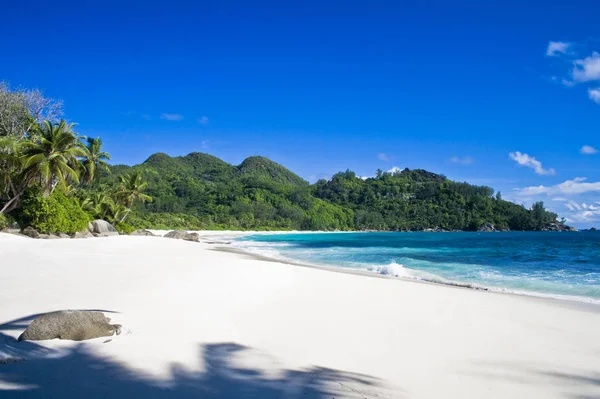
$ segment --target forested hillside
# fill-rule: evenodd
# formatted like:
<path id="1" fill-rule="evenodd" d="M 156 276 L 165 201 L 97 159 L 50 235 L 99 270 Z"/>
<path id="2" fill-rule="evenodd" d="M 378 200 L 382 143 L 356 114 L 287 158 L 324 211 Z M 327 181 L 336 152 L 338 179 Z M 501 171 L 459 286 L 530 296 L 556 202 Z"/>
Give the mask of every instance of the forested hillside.
<path id="1" fill-rule="evenodd" d="M 45 233 L 77 233 L 91 220 L 102 219 L 114 224 L 122 232 L 126 233 L 138 228 L 356 230 L 418 231 L 427 229 L 442 230 L 526 230 L 565 229 L 564 224 L 556 221 L 556 214 L 545 211 L 543 203 L 536 203 L 530 210 L 503 200 L 492 188 L 450 181 L 443 176 L 422 170 L 404 170 L 392 174 L 379 171 L 374 178 L 360 179 L 351 171 L 338 173 L 329 180 L 321 180 L 312 185 L 284 167 L 264 157 L 251 156 L 236 167 L 208 154 L 194 152 L 182 157 L 172 157 L 163 153 L 154 154 L 137 166 L 109 165 L 110 155 L 104 151 L 102 138 L 83 137 L 74 130 L 75 124 L 64 122 L 61 102 L 43 96 L 39 90 L 11 89 L 6 83 L 0 83 L 0 229 L 29 226 Z"/>
<path id="2" fill-rule="evenodd" d="M 443 176 L 422 170 L 404 170 L 396 173 L 378 172 L 376 177 L 363 180 L 350 171 L 338 173 L 330 180 L 321 180 L 312 185 L 282 166 L 266 158 L 257 156 L 248 158 L 236 167 L 208 154 L 194 153 L 181 157 L 172 157 L 161 153 L 153 155 L 140 165 L 133 167 L 111 166 L 112 173 L 104 178 L 104 184 L 109 184 L 121 174 L 132 169 L 141 171 L 149 183 L 147 193 L 154 201 L 137 205 L 129 221 L 134 227 L 264 229 L 342 230 L 376 230 L 415 231 L 427 229 L 450 230 L 474 230 L 494 228 L 498 230 L 539 230 L 556 221 L 556 214 L 545 211 L 541 203 L 535 204 L 531 210 L 504 200 L 492 188 L 450 181 Z"/>

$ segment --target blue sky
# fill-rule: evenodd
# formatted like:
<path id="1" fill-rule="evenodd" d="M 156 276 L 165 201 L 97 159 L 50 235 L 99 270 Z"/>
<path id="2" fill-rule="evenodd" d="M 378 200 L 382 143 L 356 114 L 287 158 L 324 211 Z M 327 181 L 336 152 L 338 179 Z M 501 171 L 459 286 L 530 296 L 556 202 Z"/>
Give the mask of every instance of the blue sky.
<path id="1" fill-rule="evenodd" d="M 102 137 L 115 163 L 138 164 L 157 151 L 179 156 L 194 151 L 208 152 L 236 165 L 249 155 L 265 155 L 312 181 L 349 168 L 362 176 L 373 175 L 377 169 L 422 168 L 500 190 L 505 198 L 527 204 L 540 199 L 550 208 L 580 227 L 600 224 L 600 149 L 600 32 L 598 28 L 599 2 L 591 1 L 498 2 L 475 5 L 473 1 L 277 1 L 173 1 L 109 2 L 20 1 L 2 5 L 0 78 L 15 86 L 41 88 L 48 96 L 63 99 L 68 120 L 77 121 L 80 134 Z"/>

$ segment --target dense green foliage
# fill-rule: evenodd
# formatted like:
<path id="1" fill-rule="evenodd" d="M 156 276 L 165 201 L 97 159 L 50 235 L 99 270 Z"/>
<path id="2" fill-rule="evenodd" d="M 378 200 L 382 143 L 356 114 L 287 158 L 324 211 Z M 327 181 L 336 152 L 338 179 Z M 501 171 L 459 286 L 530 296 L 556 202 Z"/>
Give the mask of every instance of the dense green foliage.
<path id="1" fill-rule="evenodd" d="M 0 231 L 6 229 L 8 226 L 8 221 L 6 216 L 2 214 L 0 214 Z"/>
<path id="2" fill-rule="evenodd" d="M 30 189 L 25 193 L 20 214 L 22 221 L 27 225 L 32 227 L 42 233 L 74 233 L 86 229 L 91 217 L 82 210 L 77 201 L 71 197 L 67 197 L 61 190 L 55 190 L 50 196 L 46 197 L 42 194 L 40 190 Z"/>
<path id="3" fill-rule="evenodd" d="M 434 228 L 449 230 L 477 230 L 486 225 L 491 225 L 500 230 L 537 230 L 556 220 L 556 214 L 545 211 L 541 203 L 534 205 L 533 211 L 501 199 L 501 195 L 488 187 L 450 181 L 443 176 L 422 170 L 406 170 L 395 173 L 378 172 L 376 177 L 363 180 L 350 171 L 336 174 L 330 181 L 322 180 L 312 186 L 285 168 L 263 157 L 250 157 L 236 167 L 207 154 L 193 153 L 182 157 L 171 157 L 165 154 L 155 154 L 142 164 L 132 167 L 120 165 L 112 167 L 112 174 L 106 176 L 104 184 L 116 181 L 121 174 L 137 171 L 145 176 L 148 182 L 147 193 L 153 198 L 153 202 L 132 207 L 135 211 L 128 223 L 140 228 L 225 229 L 375 230 L 407 231 Z"/>
<path id="4" fill-rule="evenodd" d="M 405 170 L 394 173 L 378 173 L 376 177 L 364 180 L 357 178 L 353 172 L 338 173 L 329 181 L 321 180 L 315 184 L 314 195 L 338 205 L 350 208 L 355 212 L 354 225 L 355 229 L 400 230 L 420 230 L 428 228 L 438 228 L 448 230 L 477 230 L 486 225 L 491 225 L 500 230 L 538 230 L 556 220 L 556 214 L 545 211 L 542 203 L 535 204 L 532 211 L 502 199 L 498 192 L 495 196 L 493 188 L 450 181 L 443 176 L 422 170 Z"/>
<path id="5" fill-rule="evenodd" d="M 124 222 L 116 222 L 114 226 L 120 234 L 130 234 L 136 230 L 136 228 L 135 228 L 129 224 Z"/>
<path id="6" fill-rule="evenodd" d="M 42 232 L 75 232 L 83 229 L 89 219 L 103 219 L 112 223 L 124 234 L 136 228 L 184 229 L 325 230 L 370 230 L 415 231 L 427 229 L 462 230 L 496 229 L 503 230 L 540 230 L 556 222 L 556 214 L 547 212 L 541 202 L 528 209 L 503 200 L 492 188 L 450 181 L 443 176 L 422 170 L 405 170 L 393 173 L 378 171 L 375 177 L 361 180 L 351 171 L 339 173 L 329 180 L 321 180 L 312 185 L 279 164 L 260 156 L 249 157 L 236 167 L 210 155 L 198 152 L 175 158 L 163 153 L 152 154 L 143 164 L 131 167 L 123 165 L 108 166 L 110 155 L 102 150 L 102 139 L 81 137 L 72 130 L 74 126 L 56 118 L 61 112 L 60 103 L 43 97 L 38 91 L 11 92 L 6 84 L 0 86 L 0 215 L 14 215 L 21 224 L 30 225 Z M 32 189 L 40 186 L 41 193 Z"/>
<path id="7" fill-rule="evenodd" d="M 108 186 L 98 186 L 99 172 L 109 173 L 107 161 L 111 156 L 102 150 L 102 140 L 98 138 L 85 138 L 73 131 L 74 125 L 57 118 L 62 112 L 60 102 L 45 98 L 38 90 L 11 91 L 7 84 L 0 84 L 0 213 L 3 227 L 6 222 L 6 215 L 15 216 L 23 227 L 30 226 L 44 233 L 73 233 L 86 229 L 89 219 L 104 219 L 118 226 L 121 232 L 128 233 L 134 229 L 124 222 L 130 214 L 132 205 L 152 201 L 151 197 L 145 194 L 147 183 L 139 172 L 120 174 L 118 181 Z"/>

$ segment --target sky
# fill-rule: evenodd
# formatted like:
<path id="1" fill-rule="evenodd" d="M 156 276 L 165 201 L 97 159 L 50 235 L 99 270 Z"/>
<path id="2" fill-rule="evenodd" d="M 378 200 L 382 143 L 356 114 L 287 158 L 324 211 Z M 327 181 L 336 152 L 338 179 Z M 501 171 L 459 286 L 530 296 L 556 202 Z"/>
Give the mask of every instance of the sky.
<path id="1" fill-rule="evenodd" d="M 547 207 L 578 227 L 600 226 L 600 67 L 600 1 L 510 1 L 498 2 L 450 1 L 194 1 L 64 1 L 24 0 L 17 2 L 1 2 L 0 78 L 14 87 L 38 88 L 51 97 L 63 100 L 66 118 L 77 123 L 79 134 L 102 138 L 115 163 L 137 164 L 159 151 L 175 156 L 197 151 L 209 153 L 236 165 L 250 155 L 263 155 L 280 163 L 312 182 L 350 168 L 360 176 L 373 176 L 377 169 L 422 168 L 456 180 L 494 187 L 506 199 L 527 205 L 542 199 Z"/>

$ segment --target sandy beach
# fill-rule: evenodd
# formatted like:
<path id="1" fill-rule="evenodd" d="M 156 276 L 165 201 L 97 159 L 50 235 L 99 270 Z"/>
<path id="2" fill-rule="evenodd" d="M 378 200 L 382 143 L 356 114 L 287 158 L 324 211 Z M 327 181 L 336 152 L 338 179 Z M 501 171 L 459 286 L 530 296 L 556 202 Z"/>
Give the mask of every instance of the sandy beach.
<path id="1" fill-rule="evenodd" d="M 600 306 L 589 305 L 406 281 L 394 278 L 378 278 L 273 262 L 218 250 L 219 244 L 196 243 L 157 237 L 122 236 L 73 240 L 37 240 L 0 233 L 0 397 L 80 397 L 376 398 L 600 398 Z M 36 314 L 63 309 L 98 309 L 123 326 L 122 335 L 83 342 L 58 341 L 19 342 L 15 340 Z M 236 233 L 202 233 L 205 240 L 230 237 Z"/>

